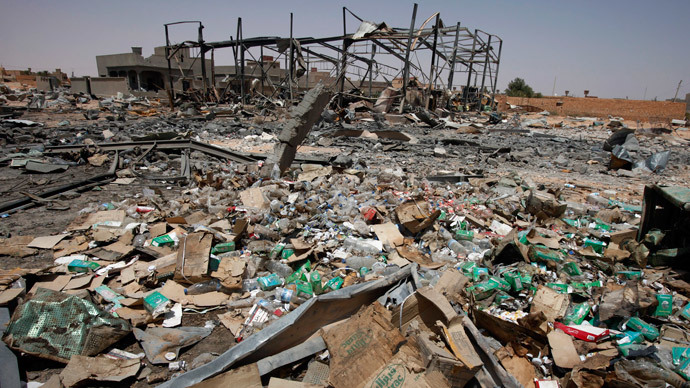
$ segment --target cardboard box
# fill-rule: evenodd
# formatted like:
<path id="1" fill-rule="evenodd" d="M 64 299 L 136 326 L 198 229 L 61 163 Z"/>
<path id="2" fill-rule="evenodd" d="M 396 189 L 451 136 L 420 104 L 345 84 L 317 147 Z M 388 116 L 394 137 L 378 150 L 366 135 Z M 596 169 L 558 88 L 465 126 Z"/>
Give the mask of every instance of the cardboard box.
<path id="1" fill-rule="evenodd" d="M 597 342 L 609 336 L 609 330 L 589 325 L 572 325 L 568 326 L 563 324 L 559 322 L 554 322 L 554 327 L 561 330 L 565 333 L 570 335 L 576 338 L 589 342 Z"/>

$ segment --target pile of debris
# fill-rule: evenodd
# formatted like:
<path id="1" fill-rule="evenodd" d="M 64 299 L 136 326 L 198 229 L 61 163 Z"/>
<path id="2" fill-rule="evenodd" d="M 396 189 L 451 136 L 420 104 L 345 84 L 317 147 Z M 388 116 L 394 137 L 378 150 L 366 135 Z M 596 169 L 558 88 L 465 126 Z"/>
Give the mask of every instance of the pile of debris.
<path id="1" fill-rule="evenodd" d="M 235 118 L 212 131 L 208 122 L 184 118 L 159 123 L 147 139 L 132 137 L 151 119 L 85 125 L 84 136 L 64 142 L 52 136 L 53 145 L 11 145 L 2 159 L 17 176 L 38 174 L 60 181 L 60 174 L 97 172 L 80 181 L 35 194 L 6 192 L 13 202 L 1 205 L 6 225 L 16 225 L 24 214 L 47 217 L 63 214 L 65 224 L 49 233 L 38 223 L 17 233 L 3 228 L 0 255 L 7 260 L 0 271 L 1 383 L 11 385 L 22 381 L 60 386 L 114 384 L 215 387 L 231 383 L 249 387 L 316 386 L 451 386 L 514 387 L 687 386 L 690 372 L 690 286 L 684 272 L 690 251 L 690 189 L 648 184 L 641 196 L 624 196 L 622 190 L 595 191 L 593 187 L 503 170 L 505 164 L 525 165 L 529 156 L 517 146 L 543 140 L 556 150 L 567 142 L 584 166 L 593 154 L 602 160 L 600 174 L 609 174 L 601 151 L 560 136 L 486 122 L 486 116 L 450 117 L 413 116 L 423 122 L 397 130 L 380 130 L 381 121 L 317 123 L 330 98 L 316 91 L 282 123 L 262 123 L 250 131 L 224 133 L 222 129 L 247 124 L 253 117 Z M 229 137 L 246 140 L 244 151 L 268 142 L 275 154 L 238 152 L 200 142 L 201 138 L 229 141 Z M 305 138 L 313 147 L 348 146 L 351 152 L 327 158 L 295 154 Z M 569 175 L 571 159 L 537 166 Z M 425 137 L 425 130 L 450 126 L 452 137 Z M 477 151 L 438 167 L 449 155 L 463 156 L 465 147 Z M 60 212 L 81 202 L 79 214 Z M 46 359 L 46 372 L 29 366 Z M 381 155 L 358 155 L 370 149 L 381 150 Z M 407 157 L 410 165 L 390 164 Z M 183 128 L 197 133 L 179 137 Z M 33 128 L 38 139 L 45 127 Z"/>

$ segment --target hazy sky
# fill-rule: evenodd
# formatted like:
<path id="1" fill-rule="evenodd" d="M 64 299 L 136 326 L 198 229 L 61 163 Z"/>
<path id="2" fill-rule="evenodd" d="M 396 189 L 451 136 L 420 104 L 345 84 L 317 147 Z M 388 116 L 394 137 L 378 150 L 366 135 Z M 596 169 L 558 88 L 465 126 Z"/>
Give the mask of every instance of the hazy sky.
<path id="1" fill-rule="evenodd" d="M 550 95 L 556 77 L 556 93 L 560 95 L 567 89 L 580 97 L 587 88 L 592 96 L 642 99 L 646 91 L 646 98 L 672 99 L 679 81 L 684 80 L 678 97 L 690 92 L 690 0 L 522 1 L 428 1 L 420 2 L 416 27 L 438 10 L 447 26 L 459 21 L 470 29 L 478 28 L 500 36 L 504 41 L 498 84 L 502 90 L 514 77 L 523 77 L 535 90 Z M 224 40 L 235 34 L 237 17 L 242 17 L 245 37 L 268 36 L 289 36 L 289 13 L 294 12 L 295 37 L 338 35 L 342 33 L 342 6 L 346 6 L 364 19 L 397 27 L 409 27 L 413 1 L 401 0 L 379 1 L 201 1 L 158 1 L 2 0 L 0 19 L 0 64 L 10 69 L 61 69 L 71 75 L 97 75 L 95 55 L 130 52 L 130 46 L 144 46 L 144 56 L 151 55 L 154 46 L 165 45 L 163 23 L 184 20 L 201 20 L 205 26 L 204 34 L 207 41 Z M 179 28 L 173 37 L 177 40 L 190 40 L 196 37 L 194 29 Z M 216 64 L 233 64 L 229 50 L 216 56 Z M 349 18 L 348 32 L 354 32 L 357 26 L 353 18 Z"/>

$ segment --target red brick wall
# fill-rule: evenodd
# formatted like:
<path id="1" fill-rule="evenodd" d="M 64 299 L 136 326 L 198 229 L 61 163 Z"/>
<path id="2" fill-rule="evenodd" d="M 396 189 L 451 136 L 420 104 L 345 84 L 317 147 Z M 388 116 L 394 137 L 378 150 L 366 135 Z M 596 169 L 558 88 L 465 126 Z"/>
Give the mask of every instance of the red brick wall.
<path id="1" fill-rule="evenodd" d="M 667 122 L 673 119 L 683 119 L 685 115 L 685 103 L 662 101 L 651 101 L 595 98 L 569 97 L 554 97 L 534 98 L 508 97 L 503 94 L 496 97 L 499 103 L 499 110 L 505 111 L 509 108 L 506 103 L 514 105 L 530 105 L 562 116 L 582 116 L 606 118 L 610 115 L 616 117 L 622 117 L 628 120 L 637 120 L 653 122 Z M 559 101 L 563 104 L 558 106 Z"/>

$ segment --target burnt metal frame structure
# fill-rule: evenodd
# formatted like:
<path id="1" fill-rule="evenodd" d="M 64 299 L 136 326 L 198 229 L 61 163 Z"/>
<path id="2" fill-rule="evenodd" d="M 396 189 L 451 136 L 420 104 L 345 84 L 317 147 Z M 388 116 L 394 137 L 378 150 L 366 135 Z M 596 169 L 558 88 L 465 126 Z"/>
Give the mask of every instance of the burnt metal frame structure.
<path id="1" fill-rule="evenodd" d="M 245 53 L 249 55 L 260 66 L 260 73 L 257 78 L 253 70 L 249 77 L 261 79 L 262 94 L 268 79 L 273 90 L 272 98 L 280 90 L 287 91 L 290 100 L 294 99 L 296 51 L 301 52 L 333 66 L 334 82 L 331 87 L 339 92 L 341 103 L 347 83 L 358 90 L 369 77 L 369 98 L 373 97 L 372 84 L 374 79 L 382 78 L 390 87 L 393 80 L 387 77 L 402 78 L 402 98 L 400 110 L 405 102 L 406 91 L 412 78 L 422 81 L 425 98 L 435 90 L 445 90 L 452 91 L 455 85 L 468 91 L 472 86 L 480 98 L 484 93 L 495 97 L 503 41 L 500 37 L 477 29 L 472 31 L 458 23 L 446 27 L 438 12 L 424 21 L 420 28 L 415 28 L 418 4 L 414 5 L 409 29 L 389 28 L 382 23 L 371 33 L 360 35 L 347 32 L 347 14 L 351 15 L 360 23 L 369 23 L 345 7 L 342 8 L 343 22 L 343 35 L 316 38 L 312 37 L 293 38 L 293 13 L 290 14 L 290 38 L 272 37 L 244 38 L 242 32 L 242 19 L 238 18 L 236 38 L 224 41 L 212 42 L 203 41 L 203 23 L 186 21 L 165 24 L 166 44 L 166 55 L 168 63 L 168 78 L 171 95 L 175 96 L 172 74 L 172 60 L 176 52 L 183 47 L 198 48 L 201 61 L 205 64 L 206 53 L 210 51 L 213 62 L 215 49 L 232 48 L 235 61 L 235 73 L 232 79 L 239 80 L 241 100 L 246 102 L 245 77 Z M 179 23 L 199 23 L 198 40 L 171 45 L 168 27 Z M 286 74 L 276 83 L 268 75 L 268 71 L 283 58 L 286 62 Z M 431 52 L 429 71 L 425 71 L 417 56 L 420 51 Z M 205 100 L 210 97 L 206 67 L 202 64 L 203 94 Z M 399 68 L 377 60 L 377 56 L 387 55 L 403 63 Z M 263 57 L 264 49 L 278 54 L 269 66 L 267 71 Z M 358 86 L 350 79 L 347 74 L 362 77 Z M 248 50 L 260 48 L 260 61 Z M 215 92 L 218 99 L 227 92 L 227 87 L 220 96 Z M 434 18 L 431 28 L 425 26 Z M 365 71 L 364 77 L 355 71 Z M 210 84 L 214 91 L 215 78 Z M 457 80 L 467 81 L 458 85 Z M 413 54 L 418 63 L 413 63 Z"/>

